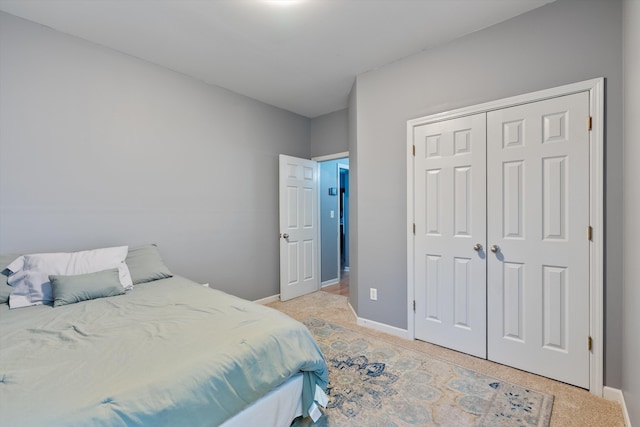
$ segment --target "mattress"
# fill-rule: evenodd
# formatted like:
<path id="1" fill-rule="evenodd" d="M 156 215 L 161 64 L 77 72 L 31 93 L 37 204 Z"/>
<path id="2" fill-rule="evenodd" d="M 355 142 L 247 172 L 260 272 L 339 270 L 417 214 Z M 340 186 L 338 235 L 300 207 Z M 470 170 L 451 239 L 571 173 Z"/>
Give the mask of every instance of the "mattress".
<path id="1" fill-rule="evenodd" d="M 60 307 L 38 306 L 11 310 L 0 304 L 0 417 L 3 426 L 173 426 L 177 425 L 204 426 L 220 425 L 299 372 L 303 375 L 303 411 L 311 405 L 316 386 L 325 389 L 327 382 L 327 366 L 317 345 L 304 325 L 275 310 L 207 288 L 180 276 L 138 285 L 125 295 L 92 300 Z"/>

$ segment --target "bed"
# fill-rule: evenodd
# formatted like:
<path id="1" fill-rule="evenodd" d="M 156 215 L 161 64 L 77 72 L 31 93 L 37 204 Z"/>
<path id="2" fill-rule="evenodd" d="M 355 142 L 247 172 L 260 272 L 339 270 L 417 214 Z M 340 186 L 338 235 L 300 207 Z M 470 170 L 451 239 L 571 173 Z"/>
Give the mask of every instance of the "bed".
<path id="1" fill-rule="evenodd" d="M 136 283 L 137 267 L 127 257 L 134 283 L 133 289 L 121 295 L 92 299 L 56 307 L 42 305 L 13 309 L 6 303 L 0 305 L 0 423 L 4 426 L 216 426 L 233 427 L 250 424 L 288 426 L 297 415 L 305 415 L 322 396 L 328 380 L 326 363 L 317 345 L 304 325 L 275 310 L 214 290 L 179 276 L 158 278 L 148 282 Z M 7 284 L 0 284 L 2 295 L 11 289 Z"/>

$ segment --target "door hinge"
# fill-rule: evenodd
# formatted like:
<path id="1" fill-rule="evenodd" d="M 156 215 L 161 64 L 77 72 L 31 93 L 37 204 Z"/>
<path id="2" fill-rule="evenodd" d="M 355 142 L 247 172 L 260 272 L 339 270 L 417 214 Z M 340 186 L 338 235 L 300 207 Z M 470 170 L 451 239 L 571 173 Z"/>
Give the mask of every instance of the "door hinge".
<path id="1" fill-rule="evenodd" d="M 416 303 L 414 299 L 413 301 L 413 310 L 415 313 L 416 309 Z"/>
<path id="2" fill-rule="evenodd" d="M 415 158 L 415 156 L 416 148 L 414 144 L 412 147 L 412 153 Z"/>
<path id="3" fill-rule="evenodd" d="M 593 228 L 590 226 L 588 226 L 588 240 L 591 241 L 592 241 L 593 233 Z"/>
<path id="4" fill-rule="evenodd" d="M 592 350 L 593 342 L 592 337 L 590 336 L 588 336 L 588 350 L 590 351 Z"/>
<path id="5" fill-rule="evenodd" d="M 417 224 L 413 223 L 413 233 L 415 236 L 416 232 L 416 225 Z"/>
<path id="6" fill-rule="evenodd" d="M 592 118 L 590 115 L 588 118 L 588 130 L 592 130 Z"/>

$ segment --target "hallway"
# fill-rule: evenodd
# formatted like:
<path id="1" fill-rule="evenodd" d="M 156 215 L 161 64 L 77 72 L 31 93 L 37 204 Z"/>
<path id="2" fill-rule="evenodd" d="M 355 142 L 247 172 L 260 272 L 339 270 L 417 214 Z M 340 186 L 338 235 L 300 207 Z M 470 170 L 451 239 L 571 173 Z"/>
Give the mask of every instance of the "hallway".
<path id="1" fill-rule="evenodd" d="M 329 293 L 344 296 L 349 296 L 349 271 L 342 270 L 341 273 L 340 282 L 336 284 L 324 287 L 321 290 Z"/>

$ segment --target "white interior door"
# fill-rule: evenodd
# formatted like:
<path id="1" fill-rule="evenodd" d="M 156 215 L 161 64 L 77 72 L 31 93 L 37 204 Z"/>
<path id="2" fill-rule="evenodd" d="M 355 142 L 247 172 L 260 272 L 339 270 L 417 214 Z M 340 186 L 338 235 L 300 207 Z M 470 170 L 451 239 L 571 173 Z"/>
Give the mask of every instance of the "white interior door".
<path id="1" fill-rule="evenodd" d="M 318 167 L 317 162 L 284 155 L 279 156 L 279 203 L 280 241 L 280 297 L 282 301 L 288 300 L 318 290 L 320 282 L 319 275 L 319 264 L 318 185 Z"/>
<path id="2" fill-rule="evenodd" d="M 415 226 L 414 250 L 415 256 L 415 337 L 420 339 L 480 357 L 486 358 L 486 254 L 484 250 L 486 235 L 486 114 L 481 114 L 420 126 L 415 129 L 414 138 L 415 149 L 414 166 L 415 208 L 414 216 Z"/>
<path id="3" fill-rule="evenodd" d="M 589 96 L 587 92 L 575 94 L 498 110 L 487 113 L 488 151 L 488 243 L 497 252 L 488 251 L 488 359 L 582 387 L 589 388 L 589 354 L 587 343 L 589 332 L 589 137 L 587 125 L 589 114 Z"/>

